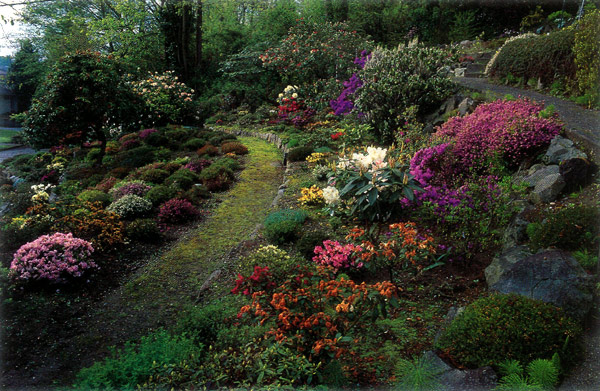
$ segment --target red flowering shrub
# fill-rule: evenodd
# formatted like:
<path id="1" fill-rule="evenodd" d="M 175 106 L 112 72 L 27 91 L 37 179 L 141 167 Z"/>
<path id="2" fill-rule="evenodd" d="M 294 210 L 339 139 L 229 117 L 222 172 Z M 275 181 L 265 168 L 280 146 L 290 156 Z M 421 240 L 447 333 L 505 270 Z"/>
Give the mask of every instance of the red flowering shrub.
<path id="1" fill-rule="evenodd" d="M 138 133 L 138 137 L 143 140 L 147 138 L 150 134 L 158 132 L 157 131 L 156 129 L 149 128 L 151 129 L 146 129 L 142 130 Z"/>
<path id="2" fill-rule="evenodd" d="M 315 263 L 325 266 L 330 266 L 337 269 L 363 268 L 363 262 L 357 262 L 357 254 L 362 251 L 362 247 L 351 244 L 342 245 L 338 241 L 326 240 L 323 242 L 323 246 L 316 246 L 314 249 L 315 256 L 312 258 Z"/>
<path id="3" fill-rule="evenodd" d="M 236 154 L 237 155 L 244 155 L 248 153 L 248 149 L 246 146 L 239 142 L 234 141 L 232 142 L 228 142 L 224 143 L 221 147 L 221 151 L 223 154 L 232 153 Z"/>
<path id="4" fill-rule="evenodd" d="M 236 286 L 232 289 L 231 293 L 236 294 L 241 294 L 248 296 L 257 291 L 266 291 L 270 290 L 276 286 L 272 280 L 272 276 L 269 271 L 269 267 L 254 266 L 254 272 L 248 278 L 239 273 L 236 282 Z"/>
<path id="5" fill-rule="evenodd" d="M 10 277 L 18 281 L 41 280 L 52 282 L 65 282 L 66 277 L 79 277 L 88 269 L 97 267 L 90 257 L 94 249 L 90 243 L 82 239 L 76 238 L 70 233 L 56 233 L 52 235 L 44 235 L 35 240 L 20 247 L 14 255 L 10 268 Z"/>
<path id="6" fill-rule="evenodd" d="M 386 307 L 395 300 L 388 300 L 397 294 L 397 288 L 389 282 L 381 282 L 373 285 L 359 284 L 346 279 L 333 280 L 323 271 L 321 277 L 310 272 L 300 272 L 290 278 L 281 285 L 272 289 L 253 292 L 251 296 L 251 303 L 242 307 L 237 317 L 242 317 L 246 314 L 257 318 L 261 324 L 271 325 L 267 335 L 274 336 L 275 340 L 307 356 L 311 362 L 328 361 L 333 357 L 338 358 L 347 351 L 352 342 L 351 334 L 360 332 L 360 328 L 369 326 L 367 319 L 374 319 L 384 314 Z"/>
<path id="7" fill-rule="evenodd" d="M 206 144 L 201 148 L 197 150 L 197 154 L 200 156 L 206 155 L 211 156 L 215 156 L 219 155 L 219 149 L 216 147 L 210 144 Z"/>
<path id="8" fill-rule="evenodd" d="M 160 206 L 158 216 L 158 220 L 162 225 L 169 224 L 181 224 L 195 219 L 200 213 L 188 200 L 180 199 L 171 199 Z"/>

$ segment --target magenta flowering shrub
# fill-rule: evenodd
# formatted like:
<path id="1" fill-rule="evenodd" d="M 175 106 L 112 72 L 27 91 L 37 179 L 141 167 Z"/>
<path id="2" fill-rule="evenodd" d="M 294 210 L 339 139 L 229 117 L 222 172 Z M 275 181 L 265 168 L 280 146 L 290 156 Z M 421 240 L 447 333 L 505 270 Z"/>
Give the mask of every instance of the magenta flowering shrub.
<path id="1" fill-rule="evenodd" d="M 313 257 L 313 261 L 321 265 L 334 267 L 336 269 L 362 268 L 364 266 L 362 262 L 357 261 L 356 253 L 362 251 L 362 247 L 351 244 L 342 245 L 337 241 L 325 240 L 322 246 L 316 246 L 314 249 L 315 256 Z"/>
<path id="2" fill-rule="evenodd" d="M 336 99 L 330 101 L 330 105 L 333 110 L 335 115 L 346 115 L 350 113 L 354 107 L 354 104 L 351 98 L 354 94 L 363 84 L 358 76 L 355 72 L 348 80 L 343 82 L 344 89 Z M 354 63 L 358 65 L 362 70 L 371 55 L 365 50 L 361 52 L 361 57 L 355 58 Z"/>
<path id="3" fill-rule="evenodd" d="M 94 249 L 90 243 L 82 239 L 76 238 L 70 233 L 56 233 L 52 235 L 44 235 L 33 241 L 25 244 L 18 249 L 14 255 L 10 268 L 10 274 L 11 278 L 18 281 L 43 280 L 56 283 L 65 282 L 67 276 L 74 277 L 80 277 L 87 269 L 96 268 L 97 266 L 90 257 Z"/>
<path id="4" fill-rule="evenodd" d="M 172 199 L 162 204 L 159 209 L 158 218 L 159 223 L 163 225 L 172 224 L 181 224 L 195 219 L 200 213 L 193 205 L 190 201 L 183 199 L 179 199 Z"/>
<path id="5" fill-rule="evenodd" d="M 213 163 L 209 160 L 205 159 L 198 159 L 200 160 L 196 160 L 188 162 L 184 167 L 184 168 L 189 170 L 195 173 L 199 173 L 205 168 L 211 165 Z"/>
<path id="6" fill-rule="evenodd" d="M 149 128 L 151 129 L 144 129 L 142 130 L 138 133 L 138 137 L 143 140 L 143 139 L 147 138 L 150 134 L 158 132 L 157 131 L 157 129 Z"/>
<path id="7" fill-rule="evenodd" d="M 127 195 L 136 195 L 142 197 L 153 187 L 140 180 L 133 180 L 131 181 L 123 182 L 114 186 L 110 191 L 110 193 L 115 201 Z"/>
<path id="8" fill-rule="evenodd" d="M 435 134 L 436 137 L 448 137 L 452 139 L 453 149 L 452 153 L 457 157 L 457 163 L 463 171 L 473 168 L 479 172 L 484 171 L 490 160 L 495 156 L 499 157 L 509 167 L 514 167 L 537 150 L 548 145 L 553 138 L 561 131 L 562 125 L 555 114 L 546 119 L 539 116 L 544 106 L 526 99 L 519 99 L 514 101 L 500 100 L 478 106 L 473 113 L 462 117 L 453 117 L 440 127 Z"/>

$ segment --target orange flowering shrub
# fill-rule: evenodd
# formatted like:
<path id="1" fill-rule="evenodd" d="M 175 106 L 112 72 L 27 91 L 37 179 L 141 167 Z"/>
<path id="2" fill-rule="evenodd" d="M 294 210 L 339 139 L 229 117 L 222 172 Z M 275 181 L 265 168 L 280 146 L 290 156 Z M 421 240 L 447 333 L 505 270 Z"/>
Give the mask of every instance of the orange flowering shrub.
<path id="1" fill-rule="evenodd" d="M 359 256 L 365 264 L 374 264 L 378 266 L 388 267 L 392 280 L 398 270 L 403 270 L 412 269 L 418 271 L 422 271 L 438 265 L 437 263 L 432 263 L 436 250 L 433 244 L 434 240 L 430 235 L 420 233 L 414 222 L 402 222 L 388 225 L 389 231 L 385 232 L 378 236 L 374 243 L 368 237 L 364 229 L 356 227 L 351 230 L 346 239 L 359 245 L 363 249 Z"/>
<path id="2" fill-rule="evenodd" d="M 276 341 L 296 350 L 309 358 L 311 362 L 326 361 L 339 357 L 346 352 L 353 339 L 350 335 L 360 328 L 369 326 L 369 321 L 387 315 L 387 306 L 394 303 L 398 288 L 386 281 L 371 285 L 364 283 L 358 284 L 351 280 L 344 279 L 332 280 L 326 269 L 318 269 L 317 275 L 310 272 L 301 272 L 291 277 L 280 286 L 268 291 L 256 291 L 251 294 L 251 303 L 242 307 L 238 315 L 240 318 L 246 314 L 257 319 L 262 324 L 272 324 L 267 334 L 274 337 Z"/>
<path id="3" fill-rule="evenodd" d="M 93 203 L 84 203 L 83 207 L 77 209 L 70 214 L 59 219 L 56 223 L 56 230 L 75 233 L 79 237 L 90 241 L 95 250 L 99 252 L 109 252 L 124 243 L 125 237 L 124 224 L 117 214 L 107 211 L 103 208 L 99 202 Z"/>

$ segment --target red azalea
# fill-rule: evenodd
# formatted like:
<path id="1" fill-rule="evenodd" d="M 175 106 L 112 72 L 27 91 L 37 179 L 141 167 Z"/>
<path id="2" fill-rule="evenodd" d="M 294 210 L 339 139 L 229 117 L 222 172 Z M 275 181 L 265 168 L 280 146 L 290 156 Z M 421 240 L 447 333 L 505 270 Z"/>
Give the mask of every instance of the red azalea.
<path id="1" fill-rule="evenodd" d="M 336 133 L 331 135 L 332 140 L 336 140 L 340 138 L 344 133 L 342 132 L 338 132 Z"/>

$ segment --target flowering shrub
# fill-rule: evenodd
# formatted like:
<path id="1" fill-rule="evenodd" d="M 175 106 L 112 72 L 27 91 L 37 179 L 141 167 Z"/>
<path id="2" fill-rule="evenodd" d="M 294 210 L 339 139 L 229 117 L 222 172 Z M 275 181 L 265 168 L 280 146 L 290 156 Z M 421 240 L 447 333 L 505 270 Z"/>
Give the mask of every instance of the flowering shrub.
<path id="1" fill-rule="evenodd" d="M 248 149 L 246 146 L 239 142 L 235 141 L 231 142 L 227 142 L 221 145 L 221 152 L 224 154 L 233 153 L 237 155 L 244 155 L 248 153 Z"/>
<path id="2" fill-rule="evenodd" d="M 350 280 L 332 280 L 316 276 L 310 272 L 302 272 L 292 276 L 281 285 L 268 291 L 259 291 L 251 294 L 251 303 L 242 307 L 237 317 L 242 317 L 247 314 L 258 319 L 261 323 L 269 325 L 268 335 L 273 336 L 275 340 L 307 356 L 311 362 L 327 362 L 333 358 L 340 358 L 352 343 L 351 332 L 359 333 L 361 327 L 368 327 L 367 319 L 375 319 L 385 313 L 385 309 L 392 302 L 397 290 L 390 282 L 383 282 L 372 285 L 358 284 Z"/>
<path id="3" fill-rule="evenodd" d="M 152 208 L 152 202 L 137 195 L 133 194 L 123 196 L 117 200 L 112 202 L 107 208 L 107 211 L 115 213 L 123 218 L 127 219 L 141 216 L 149 212 Z"/>
<path id="4" fill-rule="evenodd" d="M 378 237 L 374 244 L 368 237 L 364 229 L 360 228 L 353 228 L 346 238 L 358 244 L 362 250 L 359 255 L 361 260 L 366 263 L 374 263 L 378 266 L 387 268 L 393 280 L 399 270 L 412 269 L 418 271 L 425 270 L 437 265 L 431 261 L 436 250 L 433 244 L 433 237 L 419 232 L 414 222 L 402 222 L 388 225 L 389 231 L 385 232 Z"/>
<path id="5" fill-rule="evenodd" d="M 31 185 L 31 189 L 35 194 L 31 197 L 31 201 L 35 204 L 43 204 L 48 202 L 50 197 L 49 192 L 56 186 L 49 184 L 40 184 L 36 185 Z"/>
<path id="6" fill-rule="evenodd" d="M 136 195 L 142 197 L 153 187 L 140 180 L 132 180 L 128 181 L 121 182 L 117 184 L 110 190 L 110 194 L 115 201 L 127 195 Z"/>
<path id="7" fill-rule="evenodd" d="M 195 219 L 200 213 L 188 200 L 178 199 L 171 199 L 160 206 L 158 216 L 159 223 L 163 225 L 168 224 L 181 224 Z"/>
<path id="8" fill-rule="evenodd" d="M 102 191 L 106 193 L 110 191 L 110 190 L 118 181 L 117 177 L 110 176 L 109 177 L 105 177 L 102 181 L 95 186 L 94 189 Z"/>
<path id="9" fill-rule="evenodd" d="M 75 237 L 70 233 L 56 233 L 52 235 L 44 235 L 35 240 L 20 247 L 14 255 L 10 268 L 10 274 L 13 279 L 19 281 L 42 280 L 59 283 L 65 281 L 67 276 L 74 277 L 79 277 L 88 269 L 98 267 L 90 258 L 94 249 L 89 242 Z"/>
<path id="10" fill-rule="evenodd" d="M 333 207 L 337 205 L 340 201 L 340 197 L 338 189 L 332 186 L 329 186 L 324 189 L 323 190 L 323 197 L 325 202 L 328 206 Z"/>
<path id="11" fill-rule="evenodd" d="M 188 115 L 192 112 L 192 99 L 194 91 L 178 80 L 173 71 L 167 71 L 161 74 L 159 73 L 150 73 L 147 79 L 131 83 L 134 92 L 140 96 L 145 103 L 147 109 L 148 123 L 153 124 L 163 124 L 169 122 L 181 122 Z"/>
<path id="12" fill-rule="evenodd" d="M 200 159 L 196 160 L 193 160 L 184 165 L 184 168 L 189 170 L 195 173 L 199 173 L 205 168 L 211 165 L 213 163 L 209 160 L 205 159 Z"/>
<path id="13" fill-rule="evenodd" d="M 141 130 L 138 134 L 138 137 L 143 140 L 145 139 L 152 134 L 158 132 L 156 129 L 151 128 L 149 129 L 145 129 Z"/>
<path id="14" fill-rule="evenodd" d="M 313 164 L 325 163 L 327 160 L 328 154 L 326 153 L 314 152 L 306 158 L 306 162 Z"/>
<path id="15" fill-rule="evenodd" d="M 299 261 L 297 258 L 292 257 L 284 250 L 272 245 L 267 245 L 265 246 L 261 246 L 248 256 L 241 260 L 240 265 L 241 274 L 246 275 L 250 274 L 256 266 L 268 267 L 271 278 L 276 284 L 279 284 L 286 280 Z"/>
<path id="16" fill-rule="evenodd" d="M 276 70 L 287 82 L 300 83 L 311 83 L 317 80 L 335 78 L 343 80 L 348 78 L 351 74 L 350 65 L 360 49 L 368 49 L 372 48 L 372 42 L 367 41 L 354 31 L 349 31 L 348 25 L 344 23 L 311 23 L 301 20 L 290 29 L 287 37 L 282 40 L 277 46 L 270 48 L 260 56 L 264 66 Z"/>
<path id="17" fill-rule="evenodd" d="M 324 199 L 323 196 L 323 191 L 317 185 L 313 185 L 309 188 L 302 188 L 301 191 L 302 196 L 297 201 L 302 205 L 318 205 L 322 203 Z"/>
<path id="18" fill-rule="evenodd" d="M 338 98 L 330 101 L 330 105 L 333 110 L 335 115 L 347 115 L 353 110 L 354 104 L 350 97 L 354 95 L 358 88 L 360 88 L 363 84 L 358 75 L 355 72 L 348 80 L 343 82 L 344 88 Z M 354 63 L 358 65 L 362 69 L 370 57 L 367 53 L 367 51 L 362 51 L 360 57 L 355 58 Z"/>
<path id="19" fill-rule="evenodd" d="M 210 144 L 206 144 L 201 148 L 197 150 L 197 154 L 200 156 L 206 155 L 211 156 L 215 156 L 219 155 L 219 149 L 216 147 Z"/>
<path id="20" fill-rule="evenodd" d="M 305 102 L 299 98 L 297 91 L 298 91 L 298 87 L 289 85 L 284 90 L 284 92 L 279 94 L 278 100 L 279 106 L 279 118 L 286 123 L 296 125 L 294 126 L 301 127 L 306 125 L 315 113 L 313 109 L 306 107 Z"/>
<path id="21" fill-rule="evenodd" d="M 414 192 L 420 189 L 412 175 L 405 172 L 402 163 L 388 155 L 388 150 L 380 148 L 368 147 L 366 153 L 353 153 L 350 158 L 340 157 L 335 173 L 331 180 L 336 183 L 336 188 L 341 188 L 338 194 L 340 198 L 349 204 L 351 208 L 340 209 L 351 216 L 367 221 L 384 221 L 390 218 L 393 213 L 403 207 L 399 201 L 403 197 L 414 198 Z M 328 192 L 331 199 L 329 205 L 333 205 L 338 201 L 334 190 L 330 188 Z M 331 211 L 335 213 L 333 207 Z"/>
<path id="22" fill-rule="evenodd" d="M 254 266 L 254 272 L 249 277 L 245 277 L 239 273 L 234 287 L 230 292 L 234 294 L 241 294 L 248 296 L 257 291 L 266 291 L 270 290 L 276 286 L 274 282 L 271 279 L 271 274 L 268 267 Z"/>
<path id="23" fill-rule="evenodd" d="M 513 100 L 515 101 L 502 100 L 480 105 L 470 114 L 463 117 L 453 117 L 440 127 L 434 135 L 439 138 L 449 137 L 453 143 L 452 153 L 456 159 L 457 171 L 465 172 L 472 168 L 476 173 L 485 173 L 489 167 L 490 160 L 497 156 L 501 158 L 503 163 L 510 167 L 516 166 L 525 158 L 544 147 L 561 131 L 562 125 L 558 120 L 557 114 L 553 114 L 550 118 L 542 118 L 540 114 L 544 106 L 525 99 Z"/>
<path id="24" fill-rule="evenodd" d="M 360 246 L 356 246 L 352 244 L 341 245 L 338 241 L 325 240 L 322 246 L 316 246 L 314 249 L 315 256 L 313 257 L 313 261 L 318 264 L 325 266 L 330 266 L 338 270 L 340 269 L 361 268 L 365 265 L 361 262 L 357 262 L 357 253 L 361 253 L 362 249 Z"/>

